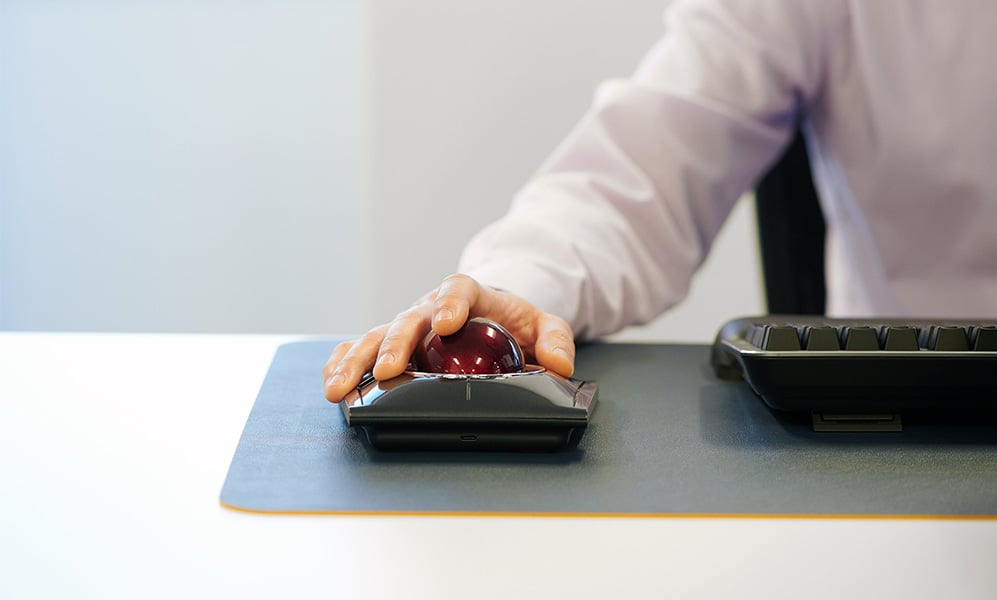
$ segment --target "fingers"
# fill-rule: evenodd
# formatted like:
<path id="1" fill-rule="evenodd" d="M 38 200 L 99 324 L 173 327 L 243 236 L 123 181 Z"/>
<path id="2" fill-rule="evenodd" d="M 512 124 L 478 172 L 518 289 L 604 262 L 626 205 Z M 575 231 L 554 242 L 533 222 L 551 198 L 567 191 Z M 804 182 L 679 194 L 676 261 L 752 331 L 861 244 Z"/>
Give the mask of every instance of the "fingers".
<path id="1" fill-rule="evenodd" d="M 465 275 L 458 274 L 447 277 L 440 286 L 433 308 L 432 328 L 441 335 L 448 335 L 456 332 L 466 321 L 473 306 L 477 303 L 481 293 L 481 286 L 473 279 Z"/>
<path id="2" fill-rule="evenodd" d="M 540 365 L 565 377 L 570 377 L 573 373 L 574 369 L 575 347 L 572 330 L 566 321 L 556 316 L 542 312 L 538 318 L 538 334 L 534 349 L 534 355 Z"/>
<path id="3" fill-rule="evenodd" d="M 404 371 L 415 348 L 429 330 L 432 311 L 432 305 L 428 302 L 422 302 L 399 314 L 389 326 L 379 348 L 373 372 L 374 376 L 380 380 L 388 379 L 399 375 Z"/>
<path id="4" fill-rule="evenodd" d="M 400 375 L 404 370 L 415 347 L 429 329 L 431 320 L 435 312 L 445 331 L 450 334 L 459 329 L 465 322 L 471 305 L 476 301 L 480 287 L 474 280 L 466 276 L 459 275 L 447 278 L 437 292 L 432 292 L 419 300 L 412 308 L 399 314 L 392 322 L 373 329 L 360 339 L 341 343 L 333 351 L 323 370 L 323 378 L 326 399 L 336 403 L 356 387 L 364 373 L 373 369 L 374 376 L 381 380 Z M 435 305 L 442 308 L 434 312 Z M 441 303 L 439 297 L 445 294 Z"/>
<path id="5" fill-rule="evenodd" d="M 501 323 L 527 348 L 532 345 L 535 358 L 540 365 L 563 376 L 570 376 L 574 370 L 575 347 L 571 328 L 563 319 L 543 312 L 520 298 L 482 286 L 469 276 L 458 274 L 445 279 L 438 291 L 433 308 L 431 320 L 432 328 L 441 335 L 448 335 L 456 332 L 471 315 L 485 316 Z"/>
<path id="6" fill-rule="evenodd" d="M 358 340 L 343 342 L 335 347 L 323 370 L 326 399 L 337 402 L 356 387 L 365 372 L 370 371 L 372 366 L 375 377 L 382 380 L 397 376 L 403 372 L 416 345 L 429 329 L 432 296 L 427 296 L 411 308 L 399 314 L 392 322 L 373 329 Z"/>
<path id="7" fill-rule="evenodd" d="M 341 343 L 333 351 L 323 370 L 323 376 L 325 384 L 325 396 L 329 401 L 338 402 L 348 393 L 356 387 L 364 373 L 368 371 L 373 364 L 382 341 L 388 329 L 388 325 L 383 325 L 370 331 L 358 340 Z"/>
<path id="8" fill-rule="evenodd" d="M 363 374 L 371 370 L 377 379 L 384 380 L 400 375 L 405 369 L 414 350 L 431 328 L 441 335 L 450 335 L 460 329 L 472 314 L 494 319 L 510 330 L 528 353 L 532 345 L 532 354 L 540 365 L 563 376 L 571 376 L 574 370 L 575 347 L 571 328 L 563 319 L 541 311 L 527 301 L 510 294 L 484 287 L 468 276 L 458 274 L 446 278 L 436 292 L 430 292 L 409 309 L 399 314 L 392 322 L 373 329 L 359 339 L 341 343 L 332 352 L 323 370 L 326 399 L 336 403 L 357 386 Z"/>

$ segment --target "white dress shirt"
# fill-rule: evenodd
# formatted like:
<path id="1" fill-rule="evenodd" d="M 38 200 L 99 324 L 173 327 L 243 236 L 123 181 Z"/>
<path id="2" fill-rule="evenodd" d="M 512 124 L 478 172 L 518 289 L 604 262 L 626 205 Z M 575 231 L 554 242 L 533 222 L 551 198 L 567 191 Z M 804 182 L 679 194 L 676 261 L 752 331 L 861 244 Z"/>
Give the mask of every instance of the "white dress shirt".
<path id="1" fill-rule="evenodd" d="M 801 116 L 827 227 L 826 271 L 829 315 L 997 317 L 997 3 L 987 0 L 784 0 L 678 0 L 667 8 L 665 33 L 631 78 L 601 85 L 591 110 L 515 199 L 508 215 L 476 236 L 464 252 L 459 269 L 490 285 L 509 290 L 570 321 L 578 337 L 593 337 L 649 320 L 681 300 L 731 207 L 781 153 Z"/>

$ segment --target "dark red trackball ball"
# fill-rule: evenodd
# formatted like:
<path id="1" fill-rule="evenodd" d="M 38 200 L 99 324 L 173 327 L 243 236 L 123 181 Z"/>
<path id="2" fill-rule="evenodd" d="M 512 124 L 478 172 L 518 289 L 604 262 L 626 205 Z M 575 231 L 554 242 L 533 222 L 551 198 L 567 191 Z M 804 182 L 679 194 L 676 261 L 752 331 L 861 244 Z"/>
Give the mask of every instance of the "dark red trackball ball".
<path id="1" fill-rule="evenodd" d="M 523 371 L 525 363 L 523 351 L 512 335 L 504 328 L 493 321 L 479 317 L 468 320 L 463 327 L 452 335 L 441 336 L 431 331 L 416 349 L 412 358 L 415 369 L 420 372 L 459 375 L 478 375 L 516 373 Z"/>

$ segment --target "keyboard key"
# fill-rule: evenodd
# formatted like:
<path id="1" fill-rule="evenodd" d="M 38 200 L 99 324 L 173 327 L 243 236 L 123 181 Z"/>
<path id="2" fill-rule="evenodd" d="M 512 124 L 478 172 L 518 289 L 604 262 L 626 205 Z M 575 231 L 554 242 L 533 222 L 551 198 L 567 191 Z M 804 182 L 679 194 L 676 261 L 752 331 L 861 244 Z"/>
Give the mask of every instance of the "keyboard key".
<path id="1" fill-rule="evenodd" d="M 880 342 L 882 350 L 893 351 L 916 351 L 920 349 L 918 342 L 917 333 L 914 328 L 906 326 L 884 326 L 880 332 Z"/>
<path id="2" fill-rule="evenodd" d="M 864 326 L 847 326 L 842 328 L 842 338 L 844 351 L 877 351 L 880 349 L 877 332 L 872 327 Z"/>
<path id="3" fill-rule="evenodd" d="M 746 340 L 752 345 L 758 348 L 761 348 L 763 343 L 765 332 L 765 325 L 755 325 L 751 327 L 746 336 Z"/>
<path id="4" fill-rule="evenodd" d="M 929 350 L 940 351 L 965 351 L 969 350 L 969 339 L 966 331 L 963 327 L 931 325 L 922 333 L 921 346 Z"/>
<path id="5" fill-rule="evenodd" d="M 751 341 L 756 346 L 764 350 L 771 351 L 796 351 L 801 350 L 799 334 L 796 328 L 791 326 L 773 326 L 765 325 L 757 328 L 753 333 Z"/>
<path id="6" fill-rule="evenodd" d="M 975 351 L 997 351 L 997 326 L 981 326 L 971 328 L 970 332 L 971 346 Z"/>
<path id="7" fill-rule="evenodd" d="M 838 333 L 835 328 L 828 326 L 804 326 L 802 336 L 802 345 L 805 350 L 812 351 L 835 351 L 840 349 Z"/>

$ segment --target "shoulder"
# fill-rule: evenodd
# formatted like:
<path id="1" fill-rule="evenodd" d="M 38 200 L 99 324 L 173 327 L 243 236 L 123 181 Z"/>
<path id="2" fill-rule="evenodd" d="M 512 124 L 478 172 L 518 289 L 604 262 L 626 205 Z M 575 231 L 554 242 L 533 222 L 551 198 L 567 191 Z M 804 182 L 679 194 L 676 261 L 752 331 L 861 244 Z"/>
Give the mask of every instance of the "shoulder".
<path id="1" fill-rule="evenodd" d="M 840 51 L 850 38 L 839 34 L 849 21 L 849 3 L 845 0 L 672 0 L 665 13 L 665 31 L 662 40 L 639 75 L 672 88 L 676 78 L 707 96 L 723 97 L 730 90 L 739 96 L 751 92 L 764 99 L 767 107 L 789 104 L 795 98 L 809 98 L 816 94 L 828 76 L 829 56 Z M 767 90 L 753 90 L 758 86 L 764 86 Z"/>

